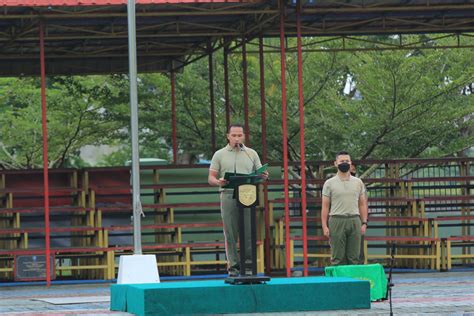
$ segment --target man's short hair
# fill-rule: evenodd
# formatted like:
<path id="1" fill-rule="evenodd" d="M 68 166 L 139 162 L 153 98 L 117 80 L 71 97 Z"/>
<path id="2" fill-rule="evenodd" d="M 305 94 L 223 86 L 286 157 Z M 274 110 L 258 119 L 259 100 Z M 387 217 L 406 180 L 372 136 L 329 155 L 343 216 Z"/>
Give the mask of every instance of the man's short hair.
<path id="1" fill-rule="evenodd" d="M 337 160 L 339 156 L 344 155 L 349 155 L 350 157 L 350 154 L 346 151 L 339 151 L 336 155 L 335 159 Z"/>
<path id="2" fill-rule="evenodd" d="M 234 127 L 240 128 L 244 129 L 244 126 L 241 124 L 237 123 L 234 123 L 230 124 L 228 128 L 227 133 L 230 133 L 231 128 Z"/>

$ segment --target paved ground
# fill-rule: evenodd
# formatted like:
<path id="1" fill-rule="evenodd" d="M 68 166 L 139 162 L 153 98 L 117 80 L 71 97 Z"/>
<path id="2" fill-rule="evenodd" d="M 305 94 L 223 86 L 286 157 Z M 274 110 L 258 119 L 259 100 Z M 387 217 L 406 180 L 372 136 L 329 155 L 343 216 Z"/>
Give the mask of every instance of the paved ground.
<path id="1" fill-rule="evenodd" d="M 453 315 L 474 316 L 474 272 L 450 272 L 448 273 L 424 273 L 394 274 L 393 278 L 395 285 L 393 289 L 393 309 L 394 315 Z M 56 305 L 33 299 L 65 297 L 101 297 L 109 295 L 109 284 L 54 285 L 49 288 L 42 286 L 4 286 L 0 285 L 0 315 L 129 315 L 131 314 L 110 311 L 108 302 Z M 327 312 L 270 313 L 252 314 L 256 315 L 389 315 L 389 302 L 374 302 L 370 310 L 335 311 Z"/>

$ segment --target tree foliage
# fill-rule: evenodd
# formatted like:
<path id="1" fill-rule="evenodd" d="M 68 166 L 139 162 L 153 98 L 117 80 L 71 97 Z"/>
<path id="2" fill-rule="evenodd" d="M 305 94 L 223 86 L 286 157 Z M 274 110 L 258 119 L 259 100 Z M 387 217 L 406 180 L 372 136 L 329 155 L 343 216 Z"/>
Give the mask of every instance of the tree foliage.
<path id="1" fill-rule="evenodd" d="M 380 51 L 334 52 L 327 49 L 337 44 L 325 40 L 315 44 L 315 39 L 306 38 L 302 41 L 308 47 L 316 47 L 323 52 L 303 52 L 303 89 L 304 99 L 306 159 L 332 159 L 335 152 L 342 149 L 349 150 L 355 158 L 383 158 L 436 157 L 459 154 L 473 146 L 473 122 L 474 104 L 472 90 L 474 75 L 472 49 L 432 49 L 439 45 L 451 45 L 449 37 L 426 42 L 426 47 L 395 51 Z M 130 118 L 128 77 L 121 75 L 112 76 L 58 77 L 48 79 L 48 133 L 50 166 L 67 166 L 77 164 L 78 151 L 84 145 L 105 144 L 117 146 L 120 150 L 103 161 L 102 165 L 122 164 L 130 154 Z M 24 78 L 0 79 L 0 164 L 5 168 L 29 168 L 42 166 L 42 145 L 40 87 L 38 79 Z M 207 58 L 186 66 L 182 73 L 176 74 L 176 96 L 178 148 L 182 162 L 192 162 L 199 157 L 210 158 L 212 154 L 209 87 Z M 170 158 L 172 143 L 170 78 L 164 74 L 141 74 L 138 80 L 140 157 Z M 268 160 L 282 160 L 282 117 L 281 62 L 279 52 L 269 52 L 264 56 L 265 96 Z M 297 64 L 296 50 L 289 50 L 286 55 L 288 154 L 289 160 L 299 160 L 299 140 L 300 134 Z M 262 151 L 259 61 L 258 54 L 249 53 L 247 57 L 249 94 L 250 143 L 258 152 Z M 244 123 L 242 57 L 238 48 L 229 57 L 231 121 Z M 214 53 L 214 93 L 217 145 L 225 145 L 225 118 L 223 52 Z M 366 37 L 363 48 L 371 48 L 373 41 L 397 42 L 397 37 Z M 266 47 L 278 49 L 279 42 L 275 39 L 265 39 Z M 296 41 L 291 37 L 287 42 L 288 47 L 295 47 Z M 418 41 L 423 35 L 412 35 L 413 41 Z"/>
<path id="2" fill-rule="evenodd" d="M 473 122 L 471 118 L 474 109 L 473 96 L 462 95 L 461 91 L 465 86 L 474 81 L 473 62 L 466 63 L 468 68 L 462 69 L 456 64 L 464 61 L 456 54 L 447 54 L 443 50 L 417 52 L 407 55 L 407 52 L 375 53 L 363 53 L 353 54 L 349 68 L 350 73 L 360 98 L 351 97 L 353 93 L 343 94 L 332 91 L 329 101 L 335 109 L 326 116 L 334 119 L 325 128 L 332 128 L 342 148 L 347 148 L 361 158 L 418 157 L 437 157 L 453 154 L 473 145 L 473 137 L 463 131 L 472 130 Z"/>
<path id="3" fill-rule="evenodd" d="M 113 138 L 113 134 L 119 126 L 116 122 L 109 119 L 104 113 L 102 99 L 106 96 L 111 96 L 116 93 L 115 87 L 109 85 L 105 77 L 91 77 L 87 78 L 75 77 L 55 78 L 48 82 L 47 93 L 47 123 L 49 167 L 55 167 L 66 166 L 77 158 L 78 151 L 83 145 L 107 143 Z M 43 156 L 43 144 L 41 100 L 40 83 L 38 79 L 2 79 L 0 100 L 2 116 L 0 118 L 0 164 L 5 168 L 36 168 L 42 166 Z"/>

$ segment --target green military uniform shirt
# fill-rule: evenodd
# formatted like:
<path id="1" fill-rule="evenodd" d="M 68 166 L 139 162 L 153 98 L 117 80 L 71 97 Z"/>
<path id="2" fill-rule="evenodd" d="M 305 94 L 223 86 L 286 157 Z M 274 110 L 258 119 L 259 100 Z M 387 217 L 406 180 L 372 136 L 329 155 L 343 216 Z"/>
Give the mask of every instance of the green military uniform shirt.
<path id="1" fill-rule="evenodd" d="M 342 180 L 337 174 L 335 176 L 327 180 L 324 184 L 322 192 L 323 195 L 330 198 L 330 207 L 329 216 L 346 216 L 359 215 L 359 198 L 367 193 L 364 183 L 359 178 L 352 176 L 347 180 Z"/>
<path id="2" fill-rule="evenodd" d="M 234 172 L 238 173 L 247 174 L 251 173 L 262 166 L 260 159 L 256 151 L 243 145 L 243 148 L 237 147 L 238 148 L 232 147 L 228 144 L 226 146 L 219 150 L 215 152 L 210 165 L 210 169 L 218 172 L 218 178 L 222 178 L 226 172 Z"/>

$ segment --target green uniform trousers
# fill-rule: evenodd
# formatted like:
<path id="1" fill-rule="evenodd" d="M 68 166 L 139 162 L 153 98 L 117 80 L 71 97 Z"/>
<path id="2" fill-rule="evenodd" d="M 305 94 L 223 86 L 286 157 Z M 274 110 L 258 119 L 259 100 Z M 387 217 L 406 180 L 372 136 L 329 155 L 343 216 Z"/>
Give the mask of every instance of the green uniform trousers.
<path id="1" fill-rule="evenodd" d="M 331 258 L 331 265 L 352 265 L 359 264 L 360 260 L 361 232 L 361 221 L 359 216 L 355 215 L 353 216 L 330 216 L 328 223 L 330 234 Z"/>
<path id="2" fill-rule="evenodd" d="M 225 242 L 226 254 L 228 262 L 228 268 L 232 268 L 239 269 L 240 258 L 237 249 L 237 243 L 239 239 L 239 211 L 236 199 L 233 198 L 233 191 L 231 190 L 221 191 L 220 197 L 221 201 L 221 216 L 223 221 Z M 251 234 L 250 209 L 246 208 L 244 212 L 245 246 L 246 259 L 251 260 L 251 253 L 252 249 L 251 240 Z"/>

